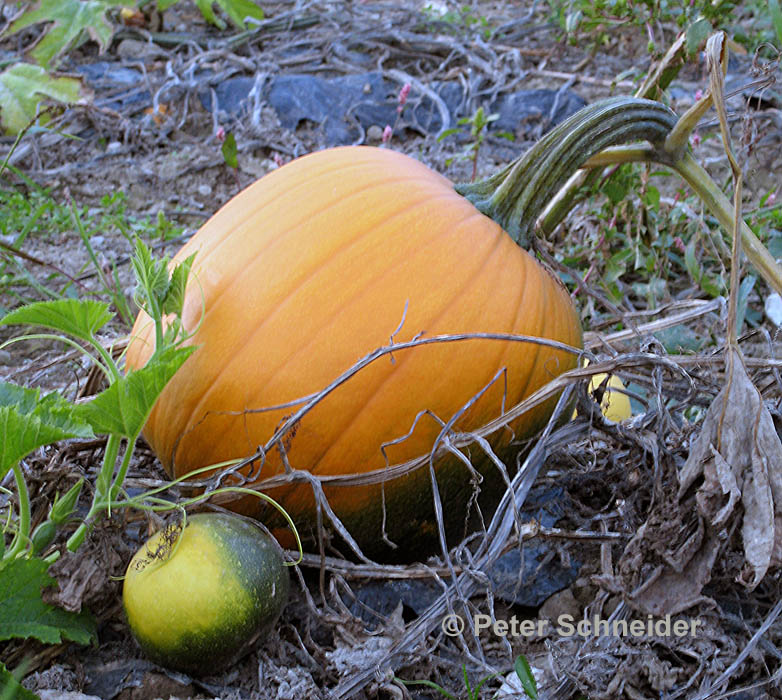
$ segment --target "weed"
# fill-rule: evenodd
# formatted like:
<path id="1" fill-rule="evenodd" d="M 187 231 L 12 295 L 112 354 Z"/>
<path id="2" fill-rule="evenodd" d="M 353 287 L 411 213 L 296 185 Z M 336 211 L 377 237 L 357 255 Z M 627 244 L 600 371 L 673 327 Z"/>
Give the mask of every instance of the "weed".
<path id="1" fill-rule="evenodd" d="M 700 292 L 712 298 L 726 295 L 728 290 L 729 239 L 714 219 L 700 212 L 697 198 L 681 188 L 670 197 L 663 197 L 654 183 L 657 176 L 666 176 L 666 171 L 652 170 L 636 165 L 622 165 L 581 194 L 593 203 L 578 218 L 574 218 L 567 232 L 558 241 L 554 257 L 589 284 L 605 293 L 610 301 L 617 304 L 628 301 L 635 307 L 655 308 L 682 295 Z M 776 255 L 782 253 L 782 206 L 776 202 L 775 192 L 770 192 L 761 198 L 758 207 L 747 216 L 747 222 L 761 241 Z M 741 292 L 744 313 L 742 319 L 755 326 L 761 317 L 746 304 L 756 279 L 749 275 Z"/>
<path id="2" fill-rule="evenodd" d="M 469 126 L 469 140 L 462 153 L 457 158 L 469 160 L 473 163 L 471 181 L 475 180 L 477 173 L 478 159 L 480 150 L 485 140 L 488 125 L 500 118 L 498 113 L 487 114 L 481 105 L 471 117 L 464 117 L 458 120 L 458 127 L 443 131 L 438 137 L 438 142 L 450 136 L 463 133 L 463 127 Z M 497 132 L 497 136 L 513 140 L 513 135 L 505 132 Z M 446 160 L 446 165 L 450 166 L 454 158 Z"/>
<path id="3" fill-rule="evenodd" d="M 439 4 L 431 3 L 424 6 L 421 11 L 426 24 L 434 24 L 439 29 L 455 35 L 477 31 L 484 40 L 491 38 L 493 30 L 486 16 L 476 14 L 469 5 L 463 5 L 456 10 L 446 9 Z"/>
<path id="4" fill-rule="evenodd" d="M 14 189 L 0 188 L 0 289 L 8 302 L 22 304 L 42 299 L 72 298 L 90 293 L 80 281 L 90 274 L 98 277 L 103 291 L 113 302 L 125 324 L 132 322 L 133 314 L 125 297 L 116 264 L 107 265 L 95 249 L 94 240 L 120 235 L 132 246 L 136 238 L 147 240 L 169 240 L 182 234 L 183 228 L 173 223 L 161 211 L 154 217 L 135 217 L 127 212 L 127 198 L 121 191 L 104 196 L 97 207 L 91 209 L 84 205 L 60 203 L 49 191 L 33 185 L 26 194 Z M 26 252 L 38 244 L 60 243 L 64 237 L 70 237 L 75 230 L 81 238 L 94 272 L 85 274 L 84 268 L 74 273 L 75 277 L 61 269 Z M 24 263 L 47 269 L 46 275 L 29 273 Z"/>
<path id="5" fill-rule="evenodd" d="M 60 104 L 70 104 L 89 100 L 88 94 L 83 91 L 80 79 L 54 73 L 64 56 L 90 39 L 94 40 L 102 51 L 108 48 L 119 25 L 114 19 L 124 11 L 134 15 L 137 3 L 120 0 L 37 0 L 26 5 L 0 33 L 0 38 L 11 36 L 36 25 L 42 25 L 43 29 L 28 48 L 27 53 L 37 65 L 26 63 L 15 63 L 0 74 L 0 126 L 9 133 L 18 134 L 27 122 L 37 118 L 42 98 L 47 97 Z M 212 5 L 216 4 L 239 30 L 247 31 L 247 21 L 258 22 L 265 17 L 263 10 L 253 0 L 195 0 L 195 4 L 207 22 L 224 30 L 227 26 L 219 13 L 215 13 Z M 180 0 L 155 0 L 161 12 L 175 4 Z M 141 5 L 150 4 L 149 0 L 141 0 Z"/>
<path id="6" fill-rule="evenodd" d="M 527 660 L 525 656 L 521 655 L 516 658 L 513 669 L 527 697 L 531 700 L 538 700 L 537 683 Z M 481 696 L 481 691 L 489 680 L 496 678 L 499 674 L 495 673 L 487 675 L 480 679 L 474 688 L 471 683 L 467 672 L 466 665 L 462 665 L 462 672 L 465 691 L 464 700 L 479 700 Z M 450 700 L 460 700 L 458 696 L 453 694 L 435 682 L 428 680 L 415 680 L 409 681 L 398 678 L 394 679 L 405 686 L 423 686 L 436 691 Z"/>
<path id="7" fill-rule="evenodd" d="M 608 43 L 614 30 L 631 26 L 643 28 L 649 37 L 648 49 L 651 54 L 657 52 L 656 39 L 650 27 L 670 24 L 683 28 L 693 25 L 700 19 L 706 20 L 711 27 L 730 24 L 738 4 L 733 0 L 697 0 L 685 3 L 674 0 L 643 0 L 639 3 L 628 0 L 549 0 L 550 17 L 560 28 L 567 41 L 572 44 L 588 42 L 593 50 Z"/>

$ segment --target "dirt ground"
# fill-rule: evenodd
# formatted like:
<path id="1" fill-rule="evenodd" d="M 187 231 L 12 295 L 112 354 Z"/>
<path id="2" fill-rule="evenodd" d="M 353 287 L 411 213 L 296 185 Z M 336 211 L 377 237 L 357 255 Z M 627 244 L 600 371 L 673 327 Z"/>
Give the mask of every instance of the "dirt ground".
<path id="1" fill-rule="evenodd" d="M 44 698 L 143 700 L 147 698 L 439 698 L 433 687 L 406 686 L 397 679 L 432 681 L 456 697 L 468 697 L 465 676 L 473 686 L 494 673 L 476 697 L 524 697 L 512 671 L 514 659 L 523 653 L 535 670 L 541 698 L 644 698 L 777 697 L 782 643 L 778 549 L 762 581 L 751 584 L 742 537 L 748 526 L 738 515 L 718 529 L 704 514 L 701 490 L 714 474 L 693 474 L 689 492 L 680 490 L 681 476 L 704 425 L 682 419 L 684 403 L 702 417 L 726 381 L 723 360 L 725 306 L 684 282 L 663 308 L 613 307 L 585 319 L 587 347 L 614 360 L 625 381 L 639 383 L 660 399 L 628 423 L 612 424 L 593 414 L 558 430 L 528 458 L 540 474 L 523 509 L 524 523 L 489 548 L 517 555 L 487 577 L 469 546 L 409 567 L 357 564 L 331 553 L 327 559 L 312 555 L 293 571 L 291 599 L 276 630 L 225 673 L 194 678 L 168 671 L 144 659 L 123 620 L 120 577 L 150 525 L 144 515 L 128 513 L 100 523 L 78 555 L 64 557 L 53 567 L 61 588 L 50 597 L 70 609 L 87 608 L 98 617 L 100 644 L 91 648 L 12 641 L 0 645 L 0 659 L 10 668 L 29 658 L 28 687 Z M 250 35 L 210 28 L 190 1 L 147 15 L 143 27 L 121 27 L 104 54 L 91 41 L 70 52 L 60 69 L 85 76 L 94 98 L 59 115 L 56 126 L 78 140 L 53 133 L 27 135 L 8 162 L 62 201 L 97 208 L 102 197 L 122 191 L 129 215 L 141 218 L 161 213 L 184 228 L 175 240 L 156 242 L 156 252 L 170 254 L 225 202 L 257 178 L 298 156 L 339 143 L 380 144 L 385 122 L 370 120 L 395 113 L 399 88 L 411 82 L 411 101 L 395 123 L 389 147 L 413 155 L 456 182 L 470 179 L 472 163 L 460 157 L 466 142 L 458 136 L 440 139 L 445 117 L 424 127 L 416 106 L 437 113 L 441 104 L 426 91 L 444 82 L 459 88 L 451 122 L 521 90 L 538 90 L 548 106 L 516 119 L 513 141 L 490 132 L 478 156 L 477 177 L 489 174 L 519 154 L 551 126 L 565 101 L 589 103 L 616 94 L 631 94 L 653 63 L 646 48 L 651 30 L 658 47 L 667 48 L 676 38 L 676 26 L 628 26 L 609 32 L 603 46 L 568 45 L 546 7 L 520 0 L 426 7 L 426 3 L 320 2 L 263 3 L 267 19 Z M 385 111 L 359 113 L 338 123 L 292 116 L 271 104 L 274 79 L 293 74 L 331 80 L 372 74 L 385 94 Z M 31 342 L 0 355 L 0 378 L 72 393 L 83 389 L 90 369 L 48 344 Z M 770 290 L 761 281 L 747 302 L 756 312 L 757 326 L 740 339 L 750 378 L 762 394 L 772 425 L 781 426 L 777 326 L 762 314 Z M 43 517 L 47 497 L 70 486 L 80 473 L 94 478 L 103 443 L 75 442 L 35 453 L 26 464 L 34 480 L 34 517 Z M 745 152 L 748 203 L 777 186 L 782 174 L 782 104 L 772 101 L 755 109 L 756 139 Z M 33 258 L 77 277 L 85 272 L 87 255 L 75 229 L 55 241 L 29 238 L 24 245 L 31 274 L 51 280 Z M 668 614 L 690 626 L 682 636 L 662 628 L 615 635 L 581 635 L 557 625 L 556 620 L 656 620 Z M 132 293 L 129 242 L 114 229 L 93 234 L 94 248 Z M 452 612 L 496 621 L 535 621 L 532 634 L 499 633 L 496 627 L 450 637 L 442 622 Z M 680 114 L 708 84 L 703 63 L 694 59 L 680 70 L 667 95 Z M 695 353 L 670 355 L 653 334 L 668 325 L 713 341 Z M 141 444 L 131 470 L 129 488 L 142 489 L 166 477 L 151 451 Z M 705 127 L 697 158 L 724 182 L 727 171 L 713 119 Z M 39 27 L 0 41 L 2 55 L 13 61 L 40 31 Z M 582 208 L 555 234 L 552 245 L 590 226 Z M 228 167 L 221 152 L 220 130 L 236 135 L 238 170 Z M 749 73 L 750 56 L 733 63 L 727 79 L 743 80 Z M 575 301 L 590 310 L 603 299 L 581 290 Z M 733 398 L 737 423 L 751 404 L 753 398 Z M 123 337 L 129 329 L 117 321 L 108 329 L 106 341 Z M 729 104 L 741 113 L 749 109 L 746 90 Z M 735 454 L 751 453 L 753 443 L 736 437 Z M 0 139 L 0 158 L 9 153 L 13 139 Z M 83 277 L 84 292 L 97 288 L 95 276 Z M 451 581 L 449 565 L 461 573 L 458 588 Z M 631 332 L 614 332 L 622 320 Z M 662 194 L 675 198 L 678 184 Z"/>

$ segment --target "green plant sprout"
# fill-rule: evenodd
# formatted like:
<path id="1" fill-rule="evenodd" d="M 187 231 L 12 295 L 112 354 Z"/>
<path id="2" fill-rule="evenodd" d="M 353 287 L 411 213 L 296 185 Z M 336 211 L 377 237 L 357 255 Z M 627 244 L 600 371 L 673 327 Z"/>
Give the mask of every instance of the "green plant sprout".
<path id="1" fill-rule="evenodd" d="M 520 682 L 525 693 L 530 700 L 538 700 L 537 684 L 528 662 L 525 656 L 519 654 L 514 663 L 514 671 Z M 477 685 L 473 688 L 467 672 L 466 665 L 462 664 L 463 679 L 466 692 L 463 700 L 480 700 L 480 693 L 487 682 L 497 677 L 498 673 L 489 674 L 479 680 Z M 405 686 L 422 686 L 431 688 L 450 700 L 460 700 L 459 696 L 455 695 L 433 681 L 427 680 L 406 680 L 396 677 L 395 681 Z M 500 696 L 495 695 L 494 697 L 500 700 Z"/>
<path id="2" fill-rule="evenodd" d="M 457 123 L 457 127 L 445 130 L 438 136 L 438 141 L 462 132 L 462 127 L 469 125 L 469 131 L 470 141 L 458 158 L 471 161 L 472 165 L 471 181 L 474 181 L 477 175 L 478 158 L 481 147 L 485 140 L 488 125 L 500 118 L 498 113 L 487 114 L 482 106 L 477 108 L 472 116 L 459 119 Z M 505 132 L 495 134 L 513 141 L 513 135 Z M 446 165 L 450 166 L 454 159 L 453 158 L 446 160 Z"/>
<path id="3" fill-rule="evenodd" d="M 123 285 L 119 278 L 118 264 L 113 264 L 108 268 L 99 258 L 92 240 L 98 231 L 102 236 L 120 234 L 133 246 L 136 238 L 167 241 L 180 235 L 185 228 L 172 222 L 160 210 L 156 217 L 133 217 L 127 213 L 127 197 L 120 191 L 102 197 L 96 212 L 90 212 L 86 206 L 81 206 L 72 201 L 66 204 L 58 203 L 50 192 L 34 183 L 25 181 L 28 191 L 24 194 L 13 188 L 0 187 L 0 233 L 6 240 L 0 240 L 0 288 L 8 300 L 14 300 L 22 305 L 44 298 L 54 299 L 80 296 L 87 291 L 82 282 L 89 276 L 96 276 L 100 284 L 100 293 L 110 299 L 125 325 L 131 324 L 135 314 L 131 301 L 126 298 Z M 25 252 L 25 244 L 33 239 L 47 243 L 52 237 L 70 233 L 75 228 L 88 254 L 86 265 L 72 276 L 65 271 Z M 23 264 L 25 261 L 48 271 L 45 278 L 31 274 Z M 65 283 L 58 286 L 53 283 L 59 278 Z M 0 305 L 0 316 L 7 311 Z"/>
<path id="4" fill-rule="evenodd" d="M 473 8 L 466 4 L 455 10 L 450 9 L 442 11 L 431 4 L 425 4 L 421 10 L 422 15 L 426 22 L 439 25 L 450 33 L 455 34 L 460 32 L 477 30 L 483 40 L 487 40 L 491 38 L 493 30 L 486 16 L 474 14 Z"/>

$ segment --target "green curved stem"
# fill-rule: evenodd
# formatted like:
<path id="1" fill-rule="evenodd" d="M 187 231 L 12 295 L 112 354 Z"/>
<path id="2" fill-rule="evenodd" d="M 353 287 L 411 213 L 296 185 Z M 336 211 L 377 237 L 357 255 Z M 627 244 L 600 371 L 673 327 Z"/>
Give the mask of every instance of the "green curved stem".
<path id="1" fill-rule="evenodd" d="M 93 355 L 87 350 L 74 340 L 67 336 L 50 333 L 31 333 L 11 338 L 0 344 L 0 350 L 14 343 L 29 340 L 40 339 L 57 341 L 72 347 L 93 361 L 103 373 L 110 384 L 121 377 L 119 370 L 108 352 L 100 344 L 97 340 L 90 341 L 90 345 L 95 347 L 100 356 L 104 360 L 103 364 Z"/>
<path id="2" fill-rule="evenodd" d="M 111 502 L 116 496 L 124 482 L 128 472 L 132 455 L 138 438 L 138 433 L 131 438 L 128 439 L 122 461 L 118 472 L 112 483 L 108 493 L 108 512 L 111 516 Z"/>
<path id="3" fill-rule="evenodd" d="M 728 231 L 733 231 L 735 212 L 733 205 L 717 186 L 708 174 L 690 154 L 686 154 L 670 165 L 689 184 L 720 223 Z M 740 229 L 742 247 L 747 257 L 764 279 L 775 290 L 782 295 L 782 270 L 773 257 L 746 223 L 742 219 Z"/>
<path id="4" fill-rule="evenodd" d="M 86 536 L 89 524 L 96 514 L 106 507 L 110 494 L 110 489 L 120 445 L 120 436 L 110 435 L 107 441 L 104 456 L 103 464 L 96 480 L 95 490 L 92 503 L 88 512 L 83 521 L 67 540 L 66 547 L 68 551 L 75 552 L 83 542 Z"/>
<path id="5" fill-rule="evenodd" d="M 30 537 L 31 513 L 29 494 L 20 463 L 16 463 L 12 468 L 15 480 L 19 503 L 19 519 L 18 528 L 10 548 L 4 555 L 3 559 L 13 559 L 26 547 Z"/>
<path id="6" fill-rule="evenodd" d="M 592 156 L 609 147 L 644 139 L 656 144 L 662 144 L 676 123 L 676 115 L 668 108 L 658 102 L 632 97 L 615 97 L 587 106 L 556 127 L 521 157 L 494 175 L 480 182 L 457 185 L 455 189 L 481 211 L 499 224 L 523 247 L 529 246 L 536 219 L 569 178 Z"/>

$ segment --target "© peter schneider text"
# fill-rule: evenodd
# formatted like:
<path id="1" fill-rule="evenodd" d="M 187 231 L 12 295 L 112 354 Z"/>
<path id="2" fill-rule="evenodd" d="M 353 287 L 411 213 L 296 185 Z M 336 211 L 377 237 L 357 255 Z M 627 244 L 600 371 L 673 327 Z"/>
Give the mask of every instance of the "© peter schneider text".
<path id="1" fill-rule="evenodd" d="M 441 624 L 443 632 L 449 636 L 457 636 L 463 633 L 468 622 L 476 635 L 484 631 L 499 637 L 520 637 L 543 636 L 552 631 L 561 636 L 621 636 L 630 637 L 653 636 L 676 637 L 695 637 L 702 620 L 694 619 L 674 619 L 669 615 L 658 619 L 650 615 L 643 619 L 620 619 L 610 620 L 597 617 L 578 619 L 568 614 L 562 614 L 554 621 L 542 619 L 519 619 L 515 615 L 508 619 L 494 619 L 488 614 L 476 614 L 469 619 L 457 614 L 449 614 L 444 617 Z"/>

